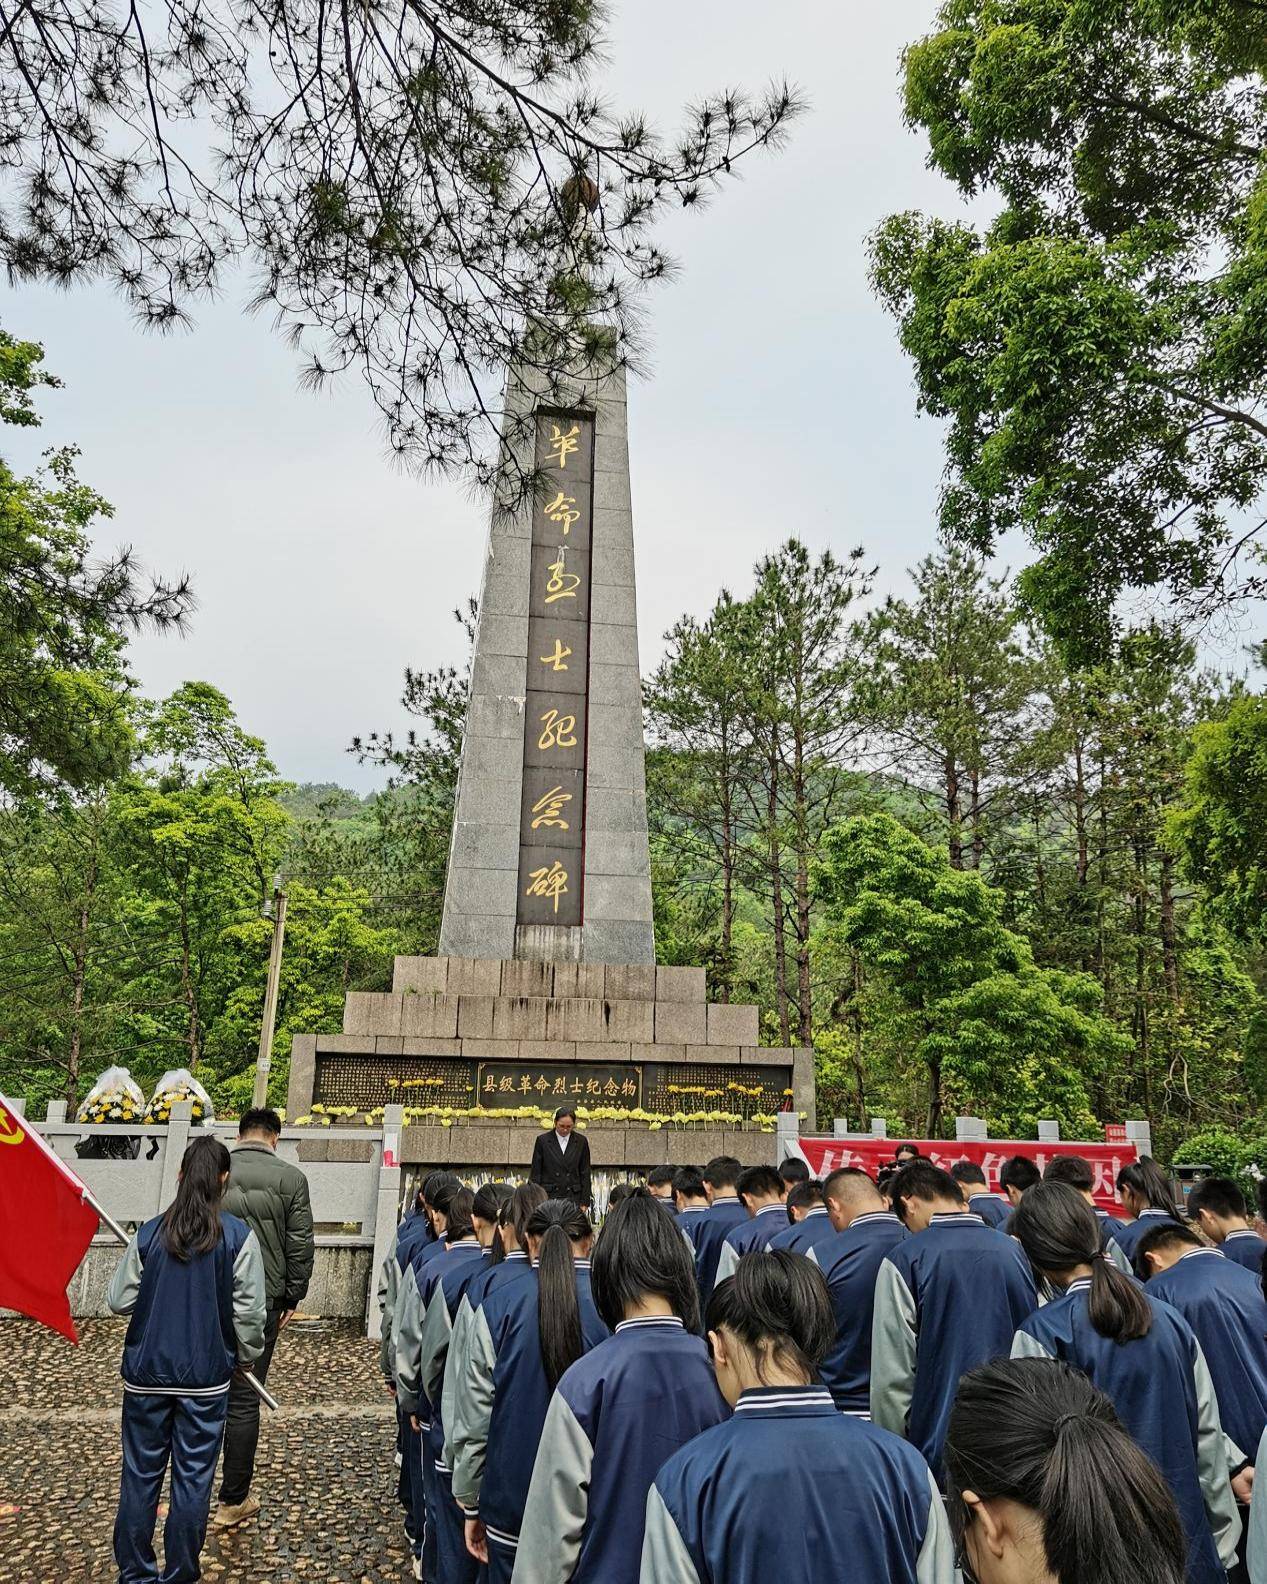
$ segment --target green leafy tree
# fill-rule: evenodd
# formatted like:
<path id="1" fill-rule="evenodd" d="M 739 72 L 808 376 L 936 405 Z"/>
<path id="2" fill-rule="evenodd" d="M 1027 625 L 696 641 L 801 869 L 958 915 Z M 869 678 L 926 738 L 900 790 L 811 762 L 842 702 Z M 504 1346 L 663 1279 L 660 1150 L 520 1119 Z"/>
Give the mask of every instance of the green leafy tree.
<path id="1" fill-rule="evenodd" d="M 1092 1123 L 1087 1081 L 1105 1062 L 1120 1054 L 1125 1042 L 1101 1013 L 1098 988 L 1090 977 L 1037 969 L 1027 943 L 1001 923 L 1002 897 L 976 873 L 954 869 L 946 852 L 930 847 L 887 814 L 852 817 L 833 826 L 824 837 L 817 882 L 841 936 L 857 950 L 869 973 L 884 979 L 893 993 L 900 1033 L 927 1074 L 927 1126 L 931 1137 L 941 1133 L 949 1097 L 1010 1128 L 1050 1114 L 1077 1131 Z"/>
<path id="2" fill-rule="evenodd" d="M 966 194 L 989 192 L 1002 210 L 985 229 L 908 214 L 891 217 L 873 237 L 873 277 L 914 363 L 922 407 L 947 421 L 948 478 L 940 511 L 944 531 L 983 553 L 1010 529 L 1023 531 L 1040 555 L 1021 577 L 1023 591 L 1069 656 L 1081 665 L 1109 656 L 1119 595 L 1155 586 L 1198 610 L 1262 585 L 1240 553 L 1257 534 L 1267 470 L 1267 427 L 1258 411 L 1267 383 L 1267 54 L 1259 9 L 1233 0 L 1159 5 L 1152 0 L 944 0 L 933 33 L 906 51 L 905 106 L 908 122 L 927 134 L 931 162 Z"/>

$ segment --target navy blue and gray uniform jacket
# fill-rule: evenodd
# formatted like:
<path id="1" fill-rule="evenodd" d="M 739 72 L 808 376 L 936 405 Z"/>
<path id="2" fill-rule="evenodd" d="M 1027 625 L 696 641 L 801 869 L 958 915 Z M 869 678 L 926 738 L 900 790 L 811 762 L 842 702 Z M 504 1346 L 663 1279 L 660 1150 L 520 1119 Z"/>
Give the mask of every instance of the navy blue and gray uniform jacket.
<path id="1" fill-rule="evenodd" d="M 478 1261 L 483 1252 L 472 1235 L 453 1244 L 433 1244 L 411 1263 L 403 1281 L 396 1311 L 395 1371 L 397 1386 L 397 1403 L 402 1412 L 417 1417 L 423 1431 L 430 1432 L 433 1403 L 424 1372 L 423 1336 L 434 1301 L 445 1306 L 440 1292 L 441 1278 L 446 1266 L 460 1271 L 469 1261 Z"/>
<path id="2" fill-rule="evenodd" d="M 1064 1294 L 1030 1317 L 1019 1327 L 1012 1349 L 1013 1357 L 1053 1357 L 1079 1368 L 1112 1399 L 1123 1425 L 1159 1468 L 1174 1494 L 1189 1544 L 1188 1584 L 1225 1584 L 1225 1569 L 1235 1564 L 1241 1523 L 1230 1484 L 1227 1447 L 1210 1372 L 1200 1347 L 1187 1322 L 1166 1303 L 1150 1299 L 1154 1319 L 1146 1336 L 1121 1344 L 1096 1332 L 1088 1314 L 1089 1278 L 1074 1281 Z"/>
<path id="3" fill-rule="evenodd" d="M 509 1549 L 517 1545 L 536 1453 L 553 1393 L 542 1363 L 538 1319 L 539 1288 L 536 1267 L 528 1267 L 520 1276 L 493 1289 L 470 1318 L 466 1359 L 453 1396 L 456 1424 L 452 1432 L 454 1497 L 468 1517 L 480 1517 L 493 1541 Z M 609 1337 L 590 1296 L 590 1261 L 576 1260 L 575 1271 L 583 1349 L 587 1352 Z"/>
<path id="4" fill-rule="evenodd" d="M 824 1386 L 758 1388 L 743 1393 L 730 1420 L 698 1436 L 661 1468 L 648 1498 L 641 1584 L 767 1584 L 773 1574 L 825 1584 L 952 1584 L 956 1577 L 953 1545 L 942 1499 L 927 1464 L 913 1447 L 873 1425 L 841 1416 Z M 782 1479 L 777 1471 L 804 1469 L 805 1478 Z"/>
<path id="5" fill-rule="evenodd" d="M 522 1279 L 529 1266 L 527 1253 L 514 1249 L 497 1265 L 481 1264 L 465 1285 L 453 1323 L 453 1333 L 450 1340 L 441 1398 L 444 1433 L 442 1460 L 444 1466 L 453 1471 L 456 1462 L 455 1433 L 458 1423 L 457 1395 L 460 1381 L 466 1367 L 471 1345 L 470 1327 L 474 1316 L 488 1295 L 504 1284 Z"/>
<path id="6" fill-rule="evenodd" d="M 434 1244 L 436 1235 L 425 1212 L 418 1209 L 406 1217 L 398 1229 L 394 1247 L 383 1264 L 376 1294 L 380 1309 L 380 1365 L 385 1380 L 390 1383 L 394 1380 L 393 1333 L 395 1312 L 402 1275 L 417 1249 Z"/>
<path id="7" fill-rule="evenodd" d="M 747 1211 L 737 1196 L 716 1197 L 706 1212 L 697 1218 L 689 1234 L 695 1246 L 696 1277 L 700 1295 L 702 1311 L 706 1309 L 717 1279 L 717 1267 L 723 1245 L 730 1232 L 748 1220 Z"/>
<path id="8" fill-rule="evenodd" d="M 1118 1232 L 1124 1223 L 1097 1206 L 1092 1206 L 1100 1226 L 1102 1250 L 1109 1259 L 1126 1274 L 1135 1276 L 1131 1261 L 1122 1248 L 1118 1240 Z"/>
<path id="9" fill-rule="evenodd" d="M 942 1453 L 948 1419 L 961 1375 L 981 1364 L 1008 1353 L 1018 1326 L 1038 1306 L 1034 1280 L 1020 1245 L 967 1212 L 934 1214 L 927 1229 L 889 1250 L 878 1269 L 873 1320 L 870 1399 L 872 1419 L 883 1428 L 906 1437 L 921 1451 L 939 1480 L 942 1476 Z"/>
<path id="10" fill-rule="evenodd" d="M 1133 1275 L 1136 1247 L 1145 1234 L 1160 1223 L 1175 1223 L 1176 1218 L 1164 1210 L 1148 1208 L 1135 1220 L 1128 1222 L 1118 1222 L 1113 1231 L 1113 1238 L 1126 1258 Z"/>
<path id="11" fill-rule="evenodd" d="M 1223 1430 L 1235 1447 L 1228 1454 L 1234 1468 L 1254 1456 L 1267 1424 L 1267 1303 L 1256 1275 L 1212 1249 L 1192 1249 L 1169 1269 L 1151 1278 L 1147 1285 L 1148 1297 L 1160 1299 L 1179 1312 L 1191 1327 L 1207 1363 L 1214 1388 Z"/>
<path id="12" fill-rule="evenodd" d="M 874 1295 L 879 1268 L 887 1253 L 906 1238 L 906 1228 L 892 1212 L 876 1211 L 857 1216 L 848 1228 L 815 1245 L 808 1257 L 821 1268 L 826 1279 L 836 1320 L 836 1342 L 820 1367 L 820 1377 L 829 1390 L 839 1411 L 860 1416 L 869 1416 Z"/>
<path id="13" fill-rule="evenodd" d="M 444 1461 L 443 1387 L 455 1320 L 467 1288 L 474 1279 L 488 1270 L 488 1252 L 473 1241 L 464 1240 L 453 1246 L 447 1258 L 434 1262 L 431 1268 L 436 1274 L 425 1316 L 420 1342 L 420 1363 L 423 1395 L 430 1404 L 429 1439 L 436 1466 L 441 1473 L 450 1473 L 450 1466 Z"/>
<path id="14" fill-rule="evenodd" d="M 691 1246 L 693 1255 L 696 1249 L 695 1236 L 696 1228 L 700 1222 L 700 1218 L 707 1215 L 710 1207 L 706 1205 L 698 1205 L 687 1207 L 676 1214 L 675 1219 L 678 1226 L 682 1230 Z"/>
<path id="15" fill-rule="evenodd" d="M 1267 1433 L 1258 1446 L 1253 1491 L 1249 1515 L 1246 1560 L 1250 1584 L 1267 1584 Z"/>
<path id="16" fill-rule="evenodd" d="M 747 1221 L 734 1227 L 725 1237 L 718 1258 L 714 1286 L 733 1274 L 743 1254 L 766 1249 L 774 1235 L 788 1227 L 786 1206 L 781 1202 L 760 1207 Z"/>
<path id="17" fill-rule="evenodd" d="M 1219 1246 L 1220 1252 L 1230 1260 L 1248 1269 L 1256 1275 L 1261 1274 L 1267 1249 L 1267 1242 L 1251 1229 L 1240 1229 L 1230 1232 Z"/>
<path id="18" fill-rule="evenodd" d="M 162 1216 L 147 1220 L 131 1239 L 111 1282 L 108 1300 L 112 1313 L 131 1316 L 125 1337 L 121 1371 L 125 1391 L 155 1395 L 211 1397 L 228 1393 L 234 1368 L 251 1364 L 263 1351 L 267 1310 L 264 1265 L 257 1237 L 238 1217 L 221 1213 L 222 1237 L 214 1250 L 182 1261 L 168 1253 L 161 1236 Z"/>
<path id="19" fill-rule="evenodd" d="M 988 1225 L 997 1229 L 1002 1228 L 1010 1218 L 1014 1208 L 1006 1197 L 997 1193 L 982 1191 L 970 1195 L 968 1199 L 968 1211 L 977 1215 Z"/>
<path id="20" fill-rule="evenodd" d="M 670 1457 L 695 1436 L 728 1418 L 730 1411 L 717 1386 L 703 1339 L 687 1333 L 680 1321 L 668 1316 L 622 1322 L 613 1334 L 565 1372 L 550 1403 L 531 1480 L 512 1579 L 519 1584 L 635 1584 L 639 1576 L 647 1498 L 657 1472 Z"/>
<path id="21" fill-rule="evenodd" d="M 400 1266 L 400 1277 L 392 1311 L 385 1376 L 389 1368 L 391 1378 L 399 1384 L 398 1359 L 401 1342 L 401 1323 L 407 1309 L 420 1327 L 421 1319 L 416 1312 L 420 1302 L 420 1287 L 427 1279 L 427 1266 L 446 1252 L 448 1245 L 446 1236 L 442 1235 L 429 1241 L 421 1240 L 414 1242 L 408 1261 Z"/>
<path id="22" fill-rule="evenodd" d="M 769 1241 L 767 1247 L 808 1255 L 813 1247 L 835 1234 L 827 1210 L 822 1207 L 815 1207 L 809 1211 L 801 1221 L 778 1232 Z"/>

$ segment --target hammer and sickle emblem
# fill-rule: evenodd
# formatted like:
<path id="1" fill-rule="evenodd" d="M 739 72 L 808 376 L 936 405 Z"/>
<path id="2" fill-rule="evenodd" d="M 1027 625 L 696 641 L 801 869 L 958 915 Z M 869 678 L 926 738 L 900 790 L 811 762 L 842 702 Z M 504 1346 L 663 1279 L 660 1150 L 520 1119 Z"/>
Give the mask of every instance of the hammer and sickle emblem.
<path id="1" fill-rule="evenodd" d="M 14 1145 L 23 1141 L 25 1134 L 16 1117 L 12 1116 L 4 1107 L 0 1105 L 0 1145 Z"/>

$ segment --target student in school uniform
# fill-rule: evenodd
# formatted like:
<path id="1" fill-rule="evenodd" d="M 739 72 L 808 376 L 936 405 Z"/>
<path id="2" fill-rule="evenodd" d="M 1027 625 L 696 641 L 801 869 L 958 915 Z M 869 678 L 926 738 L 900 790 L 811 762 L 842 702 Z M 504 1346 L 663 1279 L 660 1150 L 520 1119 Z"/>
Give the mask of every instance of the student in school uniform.
<path id="1" fill-rule="evenodd" d="M 805 1160 L 799 1157 L 787 1156 L 778 1165 L 778 1174 L 783 1185 L 785 1199 L 796 1186 L 811 1181 L 811 1172 Z"/>
<path id="2" fill-rule="evenodd" d="M 1225 1256 L 1258 1275 L 1262 1273 L 1267 1243 L 1249 1223 L 1245 1198 L 1238 1185 L 1229 1178 L 1211 1177 L 1197 1181 L 1189 1193 L 1186 1207 L 1188 1216 Z"/>
<path id="3" fill-rule="evenodd" d="M 1084 1157 L 1073 1155 L 1057 1155 L 1049 1161 L 1043 1172 L 1043 1180 L 1062 1182 L 1077 1191 L 1092 1208 L 1100 1227 L 1103 1251 L 1108 1258 L 1127 1275 L 1135 1275 L 1132 1266 L 1117 1240 L 1117 1231 L 1123 1223 L 1095 1203 L 1094 1192 L 1095 1176 L 1090 1164 Z"/>
<path id="4" fill-rule="evenodd" d="M 695 1262 L 696 1274 L 701 1304 L 706 1306 L 715 1283 L 717 1267 L 723 1245 L 729 1233 L 747 1220 L 747 1211 L 737 1195 L 737 1182 L 743 1170 L 741 1163 L 734 1157 L 716 1157 L 707 1164 L 702 1174 L 709 1200 L 709 1210 L 697 1219 L 690 1234 L 696 1250 Z"/>
<path id="5" fill-rule="evenodd" d="M 832 1236 L 833 1229 L 823 1197 L 823 1184 L 815 1178 L 796 1185 L 788 1192 L 787 1211 L 792 1223 L 771 1237 L 768 1247 L 806 1255 L 819 1242 Z"/>
<path id="6" fill-rule="evenodd" d="M 599 1318 L 591 1297 L 589 1256 L 593 1233 L 587 1214 L 567 1201 L 544 1201 L 528 1218 L 523 1239 L 532 1261 L 518 1276 L 493 1287 L 470 1317 L 466 1355 L 454 1385 L 455 1423 L 451 1430 L 454 1497 L 463 1513 L 467 1551 L 486 1565 L 489 1584 L 508 1584 L 512 1573 L 534 1459 L 554 1387 L 570 1365 L 610 1334 Z"/>
<path id="7" fill-rule="evenodd" d="M 1182 1224 L 1183 1219 L 1174 1201 L 1169 1182 L 1154 1161 L 1147 1156 L 1119 1170 L 1116 1184 L 1119 1200 L 1130 1219 L 1116 1228 L 1114 1234 L 1115 1240 L 1133 1269 L 1137 1244 L 1144 1234 L 1159 1222 L 1172 1222 Z"/>
<path id="8" fill-rule="evenodd" d="M 716 1288 L 708 1312 L 709 1343 L 717 1380 L 734 1416 L 692 1440 L 661 1467 L 648 1498 L 641 1570 L 641 1584 L 767 1584 L 774 1554 L 779 1575 L 829 1584 L 952 1584 L 958 1575 L 942 1497 L 927 1465 L 915 1449 L 886 1431 L 839 1414 L 815 1371 L 835 1338 L 835 1320 L 822 1276 L 803 1255 L 772 1250 L 744 1258 L 732 1278 Z M 771 1478 L 772 1470 L 802 1469 L 799 1479 Z"/>
<path id="9" fill-rule="evenodd" d="M 968 1576 L 979 1584 L 1184 1584 L 1186 1541 L 1174 1499 L 1157 1469 L 1124 1429 L 1109 1398 L 1080 1371 L 1055 1360 L 1023 1358 L 989 1363 L 963 1377 L 949 1421 L 945 1450 L 950 1523 Z"/>
<path id="10" fill-rule="evenodd" d="M 445 1257 L 432 1262 L 422 1296 L 424 1310 L 417 1357 L 418 1403 L 428 1405 L 426 1439 L 434 1474 L 437 1575 L 442 1584 L 475 1584 L 478 1565 L 466 1548 L 462 1515 L 452 1496 L 451 1470 L 444 1460 L 443 1384 L 455 1317 L 471 1280 L 486 1269 L 499 1205 L 488 1184 L 475 1196 L 465 1189 L 452 1201 L 449 1213 L 449 1246 Z M 469 1235 L 463 1218 L 469 1202 Z M 476 1221 L 476 1200 L 479 1199 L 480 1221 Z"/>
<path id="11" fill-rule="evenodd" d="M 874 1302 L 870 1392 L 871 1418 L 883 1428 L 907 1437 L 923 1454 L 940 1481 L 945 1428 L 957 1383 L 964 1372 L 1009 1350 L 1017 1327 L 1037 1305 L 1037 1293 L 1028 1265 L 1018 1245 L 965 1209 L 960 1189 L 947 1172 L 921 1160 L 899 1171 L 891 1184 L 894 1209 L 912 1236 L 889 1250 L 879 1265 Z"/>
<path id="12" fill-rule="evenodd" d="M 647 1172 L 646 1183 L 647 1190 L 653 1198 L 672 1214 L 676 1214 L 674 1198 L 673 1181 L 676 1169 L 667 1165 L 654 1167 Z"/>
<path id="13" fill-rule="evenodd" d="M 114 1531 L 114 1552 L 121 1584 L 159 1584 L 153 1537 L 163 1478 L 170 1464 L 169 1508 L 165 1524 L 163 1584 L 186 1584 L 201 1577 L 199 1559 L 206 1532 L 213 1480 L 223 1438 L 231 1383 L 236 1370 L 246 1370 L 264 1349 L 266 1315 L 265 1272 L 257 1236 L 241 1220 L 220 1210 L 230 1173 L 230 1153 L 220 1140 L 204 1136 L 189 1144 L 182 1159 L 175 1200 L 163 1214 L 145 1222 L 130 1241 L 112 1281 L 108 1300 L 112 1313 L 130 1316 L 123 1347 L 122 1470 L 119 1505 Z"/>
<path id="14" fill-rule="evenodd" d="M 824 1274 L 835 1316 L 836 1336 L 818 1370 L 838 1410 L 856 1417 L 870 1417 L 871 1346 L 875 1289 L 879 1267 L 888 1252 L 905 1239 L 907 1231 L 869 1175 L 858 1168 L 842 1168 L 830 1174 L 824 1182 L 824 1201 L 834 1234 L 814 1245 L 808 1256 Z"/>
<path id="15" fill-rule="evenodd" d="M 646 1193 L 639 1192 L 624 1202 L 606 1220 L 595 1246 L 591 1278 L 595 1308 L 614 1334 L 580 1359 L 561 1377 L 548 1411 L 530 1483 L 513 1574 L 513 1584 L 637 1584 L 648 1492 L 661 1465 L 690 1439 L 729 1416 L 701 1338 L 694 1270 L 683 1238 Z"/>
<path id="16" fill-rule="evenodd" d="M 978 1215 L 987 1225 L 998 1228 L 1005 1224 L 1012 1212 L 1012 1204 L 1004 1194 L 991 1192 L 988 1188 L 988 1181 L 981 1165 L 962 1159 L 951 1166 L 950 1174 L 959 1185 L 971 1213 Z"/>
<path id="17" fill-rule="evenodd" d="M 1191 1229 L 1162 1221 L 1145 1234 L 1136 1248 L 1137 1274 L 1147 1284 L 1148 1296 L 1162 1300 L 1180 1313 L 1195 1334 L 1210 1371 L 1224 1432 L 1229 1439 L 1229 1469 L 1235 1485 L 1252 1462 L 1267 1425 L 1267 1306 L 1259 1276 L 1205 1245 Z"/>
<path id="18" fill-rule="evenodd" d="M 1041 1179 L 1041 1174 L 1035 1162 L 1027 1156 L 1017 1155 L 1006 1160 L 1000 1170 L 999 1178 L 1001 1191 L 1014 1211 L 1027 1190 Z M 1005 1232 L 1009 1231 L 1010 1215 L 1001 1225 L 999 1229 Z"/>
<path id="19" fill-rule="evenodd" d="M 454 1240 L 477 1245 L 470 1219 L 473 1198 L 454 1175 L 451 1182 L 428 1188 L 428 1209 L 436 1235 L 434 1242 L 417 1249 L 402 1277 L 393 1322 L 393 1363 L 398 1408 L 405 1414 L 410 1430 L 404 1455 L 409 1472 L 415 1577 L 437 1584 L 437 1522 L 434 1459 L 428 1436 L 430 1404 L 420 1400 L 421 1385 L 420 1372 L 421 1332 L 433 1286 L 433 1266 L 448 1255 Z"/>
<path id="20" fill-rule="evenodd" d="M 704 1216 L 709 1208 L 709 1201 L 704 1177 L 698 1167 L 686 1166 L 676 1169 L 672 1181 L 676 1220 L 691 1246 L 693 1254 L 695 1249 L 694 1229 L 700 1217 Z"/>
<path id="21" fill-rule="evenodd" d="M 1208 1366 L 1191 1328 L 1176 1310 L 1152 1298 L 1102 1256 L 1099 1230 L 1091 1210 L 1074 1190 L 1061 1183 L 1042 1183 L 1027 1193 L 1014 1218 L 1014 1233 L 1038 1274 L 1063 1294 L 1023 1321 L 1013 1342 L 1013 1357 L 1057 1358 L 1080 1369 L 1111 1398 L 1124 1426 L 1159 1467 L 1175 1498 L 1188 1541 L 1187 1584 L 1225 1584 L 1226 1570 L 1235 1564 L 1241 1528 L 1229 1472 L 1227 1448 Z"/>
<path id="22" fill-rule="evenodd" d="M 732 1274 L 743 1254 L 766 1248 L 774 1235 L 788 1225 L 784 1184 L 775 1170 L 767 1166 L 752 1166 L 742 1172 L 737 1183 L 737 1193 L 748 1217 L 725 1236 L 718 1260 L 715 1281 L 719 1282 Z"/>

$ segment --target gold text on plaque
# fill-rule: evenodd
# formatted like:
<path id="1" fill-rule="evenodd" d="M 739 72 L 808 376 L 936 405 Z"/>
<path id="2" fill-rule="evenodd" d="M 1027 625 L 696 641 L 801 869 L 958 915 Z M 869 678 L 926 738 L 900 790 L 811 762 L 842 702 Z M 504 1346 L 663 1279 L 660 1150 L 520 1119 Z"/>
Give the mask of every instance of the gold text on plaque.
<path id="1" fill-rule="evenodd" d="M 545 516 L 551 521 L 562 525 L 563 535 L 568 535 L 572 526 L 579 520 L 581 514 L 576 507 L 576 501 L 574 497 L 566 495 L 563 491 L 559 491 L 554 500 L 544 507 Z"/>
<path id="2" fill-rule="evenodd" d="M 542 827 L 552 827 L 566 830 L 570 828 L 568 822 L 561 817 L 565 803 L 572 801 L 572 794 L 564 792 L 560 786 L 556 786 L 544 795 L 533 805 L 532 812 L 535 817 L 531 822 L 531 829 L 535 830 Z"/>
<path id="3" fill-rule="evenodd" d="M 553 910 L 557 915 L 560 896 L 568 894 L 568 873 L 556 858 L 549 867 L 542 867 L 530 873 L 530 883 L 525 892 L 525 896 L 544 898 L 553 902 Z"/>
<path id="4" fill-rule="evenodd" d="M 576 591 L 579 587 L 581 580 L 580 575 L 566 572 L 562 549 L 558 559 L 549 565 L 550 577 L 546 586 L 545 604 L 550 604 L 562 599 L 576 598 Z"/>
<path id="5" fill-rule="evenodd" d="M 550 444 L 547 456 L 547 462 L 556 462 L 561 470 L 566 468 L 567 458 L 577 452 L 579 445 L 580 426 L 574 422 L 566 434 L 558 423 L 552 423 Z"/>
<path id="6" fill-rule="evenodd" d="M 550 666 L 553 672 L 566 671 L 570 669 L 565 662 L 567 657 L 571 656 L 573 652 L 571 648 L 564 645 L 557 637 L 553 653 L 539 657 L 540 663 Z"/>
<path id="7" fill-rule="evenodd" d="M 538 743 L 538 748 L 542 750 L 553 748 L 567 749 L 577 746 L 577 739 L 575 734 L 576 718 L 574 714 L 560 714 L 558 710 L 551 708 L 539 717 L 543 727 Z"/>

